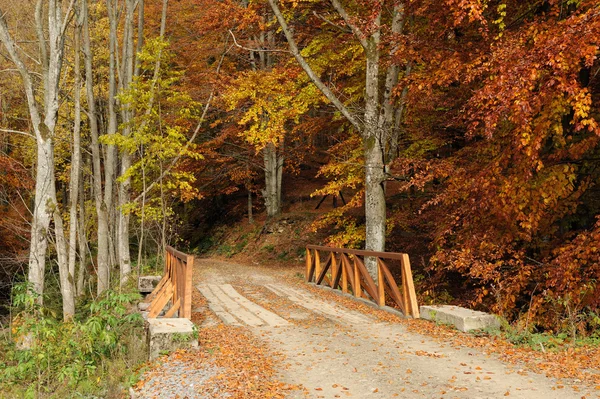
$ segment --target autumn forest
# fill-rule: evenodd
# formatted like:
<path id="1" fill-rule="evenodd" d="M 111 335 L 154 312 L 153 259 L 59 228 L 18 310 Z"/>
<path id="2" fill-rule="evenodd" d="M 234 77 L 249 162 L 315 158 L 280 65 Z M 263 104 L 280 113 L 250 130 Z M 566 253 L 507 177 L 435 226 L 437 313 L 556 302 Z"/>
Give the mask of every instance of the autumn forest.
<path id="1" fill-rule="evenodd" d="M 53 309 L 55 322 L 81 319 L 86 303 L 104 296 L 120 304 L 120 288 L 162 254 L 166 245 L 175 245 L 200 255 L 223 249 L 226 232 L 239 226 L 253 226 L 258 239 L 292 216 L 304 219 L 298 258 L 304 243 L 410 254 L 419 302 L 457 304 L 498 314 L 510 324 L 530 331 L 600 338 L 600 6 L 596 0 L 328 0 L 0 0 L 0 321 L 18 299 L 16 306 Z M 378 266 L 365 263 L 371 274 Z"/>

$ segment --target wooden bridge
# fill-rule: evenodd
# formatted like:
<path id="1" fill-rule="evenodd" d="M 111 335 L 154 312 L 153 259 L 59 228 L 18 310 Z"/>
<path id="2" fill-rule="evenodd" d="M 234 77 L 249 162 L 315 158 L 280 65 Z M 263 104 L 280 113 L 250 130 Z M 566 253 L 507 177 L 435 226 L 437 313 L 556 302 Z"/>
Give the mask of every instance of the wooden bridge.
<path id="1" fill-rule="evenodd" d="M 404 315 L 419 319 L 419 312 L 409 258 L 407 254 L 346 249 L 309 245 L 306 248 L 306 281 L 328 286 L 333 289 L 340 289 L 344 293 L 352 292 L 355 297 L 370 299 L 382 307 L 386 306 L 386 294 L 393 304 L 397 305 Z M 388 266 L 384 260 L 392 260 L 399 261 L 401 273 L 401 286 L 398 286 Z M 364 257 L 371 257 L 375 259 L 377 267 L 377 282 L 372 278 L 364 263 Z M 325 261 L 320 258 L 324 253 Z"/>
<path id="2" fill-rule="evenodd" d="M 307 282 L 340 290 L 346 294 L 352 293 L 355 297 L 371 300 L 381 307 L 388 305 L 396 306 L 404 315 L 419 319 L 419 311 L 408 254 L 358 250 L 309 245 L 306 248 L 306 272 L 305 277 Z M 147 299 L 151 301 L 148 318 L 157 318 L 167 305 L 168 307 L 164 314 L 165 319 L 175 315 L 184 318 L 191 318 L 192 273 L 194 257 L 168 246 L 165 253 L 165 273 L 157 286 Z M 365 256 L 374 258 L 377 266 L 377 281 L 370 275 L 364 263 Z M 397 261 L 400 267 L 400 287 L 396 282 L 386 262 Z M 215 297 L 211 291 L 220 289 L 207 285 L 201 290 L 205 296 Z M 216 314 L 223 313 L 216 307 Z"/>

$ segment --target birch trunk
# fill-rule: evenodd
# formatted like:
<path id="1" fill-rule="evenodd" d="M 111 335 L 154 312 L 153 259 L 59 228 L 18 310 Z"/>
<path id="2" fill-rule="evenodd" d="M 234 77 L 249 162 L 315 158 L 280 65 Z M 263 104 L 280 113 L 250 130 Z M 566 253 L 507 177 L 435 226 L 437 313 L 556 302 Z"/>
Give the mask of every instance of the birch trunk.
<path id="1" fill-rule="evenodd" d="M 77 229 L 79 260 L 79 267 L 77 277 L 76 292 L 76 296 L 81 297 L 84 292 L 84 286 L 87 267 L 86 259 L 87 249 L 86 227 L 85 223 L 86 217 L 84 192 L 83 175 L 81 175 L 79 183 L 79 189 L 80 193 L 79 198 L 79 206 L 80 210 Z"/>
<path id="2" fill-rule="evenodd" d="M 91 145 L 93 177 L 93 193 L 97 217 L 97 274 L 98 278 L 97 287 L 97 292 L 101 293 L 108 288 L 109 268 L 109 245 L 108 208 L 104 200 L 102 181 L 102 167 L 101 150 L 99 140 L 99 129 L 98 125 L 95 95 L 93 89 L 93 74 L 91 44 L 89 28 L 89 23 L 88 0 L 83 0 L 82 4 L 83 24 L 83 50 L 85 58 L 85 65 L 86 89 Z"/>
<path id="3" fill-rule="evenodd" d="M 60 215 L 56 194 L 56 184 L 54 172 L 54 131 L 58 115 L 59 101 L 58 97 L 63 58 L 65 32 L 74 0 L 70 4 L 67 10 L 65 19 L 62 18 L 63 8 L 61 1 L 49 0 L 47 7 L 47 35 L 44 31 L 44 1 L 38 0 L 35 11 L 36 29 L 40 52 L 39 57 L 42 70 L 41 76 L 43 95 L 43 112 L 36 98 L 36 89 L 30 72 L 21 58 L 14 40 L 10 34 L 5 18 L 6 13 L 0 8 L 0 40 L 6 49 L 9 57 L 20 73 L 27 100 L 32 127 L 35 133 L 37 154 L 35 194 L 32 216 L 28 279 L 39 296 L 40 303 L 43 297 L 46 256 L 50 223 L 53 216 Z M 64 231 L 62 237 L 57 237 L 57 252 L 59 252 L 59 270 L 65 271 L 68 267 L 65 257 L 64 248 L 58 248 L 64 241 Z M 56 234 L 61 234 L 62 220 L 55 220 Z"/>
<path id="4" fill-rule="evenodd" d="M 278 22 L 287 40 L 291 52 L 314 84 L 354 127 L 360 132 L 363 139 L 365 163 L 365 206 L 366 232 L 365 249 L 375 251 L 384 251 L 385 245 L 386 210 L 384 184 L 385 177 L 383 156 L 385 151 L 384 129 L 380 121 L 379 75 L 380 55 L 381 10 L 375 10 L 374 21 L 369 34 L 362 32 L 355 24 L 356 19 L 350 17 L 339 0 L 330 0 L 332 5 L 344 20 L 364 49 L 366 61 L 366 72 L 364 114 L 362 123 L 323 82 L 306 61 L 300 52 L 290 29 L 280 9 L 276 0 L 268 0 Z M 377 281 L 377 266 L 374 259 L 366 258 L 365 263 L 371 276 Z M 401 6 L 396 6 L 394 20 L 396 24 L 396 28 L 401 27 L 399 14 Z M 391 89 L 389 94 L 391 99 Z"/>
<path id="5" fill-rule="evenodd" d="M 124 211 L 125 206 L 130 202 L 130 190 L 131 182 L 130 178 L 126 178 L 119 183 L 118 197 L 119 201 L 118 224 L 118 233 L 117 237 L 120 272 L 120 281 L 123 282 L 127 279 L 131 272 L 130 248 L 129 233 L 130 217 L 129 213 Z M 123 67 L 121 72 L 122 84 L 122 89 L 128 89 L 133 80 L 135 63 L 134 38 L 134 14 L 135 2 L 132 0 L 126 0 L 126 9 L 124 33 L 123 54 Z M 132 112 L 126 104 L 121 104 L 121 111 L 123 123 L 123 136 L 128 137 L 131 133 L 130 122 L 132 118 Z M 127 150 L 121 153 L 121 167 L 120 173 L 123 177 L 132 165 L 132 156 Z"/>
<path id="6" fill-rule="evenodd" d="M 109 226 L 117 226 L 115 217 L 114 202 L 114 187 L 116 171 L 117 153 L 114 145 L 105 145 L 104 180 L 104 201 L 106 208 L 108 222 L 107 227 L 108 253 L 108 267 L 101 272 L 99 267 L 98 274 L 98 283 L 97 290 L 99 294 L 109 288 L 110 276 L 110 270 L 116 260 L 115 239 Z M 108 120 L 107 135 L 110 136 L 116 134 L 118 126 L 116 103 L 117 85 L 117 36 L 118 20 L 117 22 L 118 5 L 116 0 L 106 0 L 109 22 L 109 63 L 108 96 Z"/>

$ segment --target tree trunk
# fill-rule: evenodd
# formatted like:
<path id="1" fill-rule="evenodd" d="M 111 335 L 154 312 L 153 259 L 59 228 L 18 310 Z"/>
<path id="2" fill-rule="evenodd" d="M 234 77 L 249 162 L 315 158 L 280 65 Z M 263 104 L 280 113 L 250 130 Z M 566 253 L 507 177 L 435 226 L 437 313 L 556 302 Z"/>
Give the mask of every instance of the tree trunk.
<path id="1" fill-rule="evenodd" d="M 265 188 L 263 191 L 262 190 L 268 217 L 273 217 L 279 215 L 281 212 L 280 191 L 281 187 L 279 182 L 280 176 L 280 170 L 279 166 L 280 162 L 278 159 L 277 149 L 275 145 L 270 142 L 263 150 L 263 154 L 265 173 Z"/>
<path id="2" fill-rule="evenodd" d="M 80 146 L 81 138 L 81 129 L 80 125 L 81 121 L 81 81 L 80 58 L 80 26 L 78 25 L 74 34 L 74 119 L 72 149 L 71 168 L 69 187 L 69 229 L 68 252 L 68 266 L 67 273 L 62 273 L 61 278 L 61 286 L 63 293 L 63 314 L 65 319 L 71 318 L 74 313 L 75 281 L 75 270 L 77 254 L 77 250 L 78 198 L 80 185 L 79 180 L 81 172 L 81 150 Z M 57 237 L 57 246 L 59 241 Z"/>
<path id="3" fill-rule="evenodd" d="M 87 246 L 86 227 L 85 223 L 86 217 L 83 178 L 80 178 L 80 182 L 79 189 L 80 193 L 79 198 L 80 215 L 78 222 L 78 226 L 77 230 L 78 234 L 78 238 L 79 266 L 77 278 L 76 295 L 80 298 L 83 294 L 86 270 L 87 270 L 86 258 L 87 252 Z"/>
<path id="4" fill-rule="evenodd" d="M 365 154 L 365 201 L 366 235 L 365 250 L 383 251 L 385 247 L 385 234 L 386 218 L 385 195 L 383 185 L 385 176 L 384 171 L 383 155 L 385 150 L 385 143 L 379 119 L 380 100 L 379 95 L 379 50 L 381 25 L 381 9 L 376 10 L 374 24 L 371 28 L 372 33 L 366 34 L 355 25 L 355 19 L 349 16 L 339 0 L 330 0 L 333 6 L 344 20 L 364 49 L 366 58 L 366 89 L 364 123 L 361 123 L 329 88 L 312 69 L 301 54 L 291 31 L 280 9 L 276 0 L 268 0 L 278 22 L 288 42 L 290 50 L 300 65 L 315 85 L 362 135 Z M 371 276 L 377 280 L 377 266 L 373 258 L 366 258 L 365 262 Z M 396 28 L 399 28 L 401 6 L 397 5 L 395 9 L 395 16 Z"/>
<path id="5" fill-rule="evenodd" d="M 365 50 L 366 56 L 365 128 L 363 134 L 365 165 L 365 204 L 366 234 L 365 249 L 373 251 L 385 251 L 385 236 L 386 214 L 384 183 L 383 142 L 382 131 L 379 125 L 379 33 L 375 32 L 368 40 Z M 372 278 L 377 279 L 377 266 L 375 258 L 367 257 L 364 262 Z"/>
<path id="6" fill-rule="evenodd" d="M 117 158 L 117 153 L 114 145 L 107 145 L 105 146 L 104 179 L 104 201 L 106 208 L 108 221 L 107 225 L 108 257 L 108 267 L 104 270 L 98 270 L 98 283 L 97 290 L 99 294 L 109 288 L 110 280 L 110 270 L 116 262 L 116 250 L 115 245 L 116 237 L 114 227 L 117 226 L 114 206 L 114 188 Z M 115 0 L 106 0 L 109 22 L 109 56 L 108 119 L 107 135 L 112 135 L 116 134 L 118 126 L 116 105 L 117 83 L 117 55 L 118 5 Z M 109 228 L 113 225 L 113 229 Z"/>
<path id="7" fill-rule="evenodd" d="M 82 12 L 83 16 L 83 49 L 85 57 L 85 67 L 86 87 L 91 144 L 92 161 L 93 171 L 93 193 L 97 217 L 97 292 L 101 293 L 108 288 L 110 262 L 109 259 L 109 244 L 108 209 L 104 199 L 102 183 L 102 169 L 101 150 L 99 140 L 99 130 L 97 116 L 95 95 L 93 89 L 93 80 L 92 57 L 89 27 L 88 0 L 83 0 Z"/>
<path id="8" fill-rule="evenodd" d="M 129 233 L 130 215 L 124 209 L 130 200 L 130 190 L 131 182 L 130 178 L 125 178 L 119 184 L 118 196 L 119 200 L 118 225 L 118 233 L 117 237 L 120 272 L 120 281 L 124 282 L 128 277 L 131 272 L 131 266 L 129 242 Z M 133 0 L 126 0 L 125 33 L 123 48 L 123 68 L 121 72 L 122 84 L 123 89 L 128 89 L 133 80 L 135 59 L 134 44 L 134 11 L 135 5 Z M 131 128 L 128 123 L 132 120 L 133 113 L 126 104 L 121 104 L 121 112 L 124 125 L 123 136 L 128 137 L 131 133 Z M 121 176 L 124 176 L 132 164 L 132 155 L 127 151 L 121 151 Z"/>
<path id="9" fill-rule="evenodd" d="M 35 133 L 37 156 L 35 194 L 32 213 L 30 254 L 29 259 L 29 280 L 35 290 L 39 295 L 39 302 L 43 299 L 46 255 L 50 223 L 53 215 L 60 215 L 56 194 L 56 183 L 54 173 L 54 150 L 53 139 L 59 106 L 58 97 L 64 51 L 64 44 L 66 25 L 70 16 L 72 4 L 68 8 L 66 19 L 62 18 L 63 11 L 61 3 L 54 0 L 49 0 L 46 9 L 42 0 L 38 0 L 35 9 L 36 32 L 39 45 L 39 63 L 42 69 L 41 80 L 43 87 L 34 87 L 34 80 L 21 58 L 14 40 L 11 36 L 5 18 L 5 12 L 0 9 L 0 40 L 6 49 L 8 56 L 15 65 L 21 76 L 27 100 L 32 127 Z M 63 242 L 59 243 L 59 237 L 57 237 L 57 252 L 59 252 L 59 269 L 68 267 L 65 257 L 64 248 L 58 248 Z M 44 32 L 43 12 L 47 10 L 47 33 Z M 56 232 L 62 227 L 62 220 L 55 220 Z M 36 98 L 36 89 L 43 93 L 43 99 Z M 43 121 L 38 100 L 43 100 Z"/>

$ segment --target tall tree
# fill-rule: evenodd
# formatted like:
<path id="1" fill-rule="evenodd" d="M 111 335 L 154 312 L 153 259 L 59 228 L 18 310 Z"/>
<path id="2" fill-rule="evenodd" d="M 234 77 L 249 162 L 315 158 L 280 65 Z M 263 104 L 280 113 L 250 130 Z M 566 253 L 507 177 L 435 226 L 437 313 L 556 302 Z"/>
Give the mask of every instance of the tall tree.
<path id="1" fill-rule="evenodd" d="M 28 104 L 32 128 L 35 134 L 37 155 L 35 197 L 32 213 L 32 223 L 28 278 L 37 293 L 44 294 L 44 279 L 50 222 L 54 218 L 59 266 L 63 273 L 68 273 L 68 265 L 66 261 L 66 246 L 61 215 L 56 195 L 56 188 L 54 156 L 54 137 L 60 101 L 59 92 L 64 56 L 64 45 L 68 25 L 75 0 L 70 0 L 66 5 L 64 1 L 49 0 L 46 7 L 43 0 L 38 0 L 35 9 L 35 19 L 41 69 L 41 84 L 37 85 L 38 80 L 33 78 L 32 72 L 23 60 L 5 18 L 6 13 L 0 9 L 0 39 L 7 51 L 11 60 L 18 70 L 21 77 Z M 69 297 L 64 299 L 64 317 L 67 318 L 75 312 Z M 68 290 L 73 291 L 68 282 L 61 279 L 63 294 Z M 41 105 L 37 100 L 39 95 L 43 99 Z"/>
<path id="2" fill-rule="evenodd" d="M 312 68 L 300 51 L 295 38 L 276 0 L 268 1 L 287 39 L 290 50 L 298 62 L 316 86 L 362 136 L 364 153 L 365 199 L 364 203 L 366 222 L 365 249 L 384 252 L 386 229 L 386 202 L 384 184 L 386 178 L 384 157 L 387 151 L 388 135 L 398 114 L 392 103 L 392 91 L 397 83 L 399 71 L 397 66 L 390 64 L 385 78 L 382 83 L 383 68 L 381 59 L 382 33 L 384 29 L 385 1 L 356 5 L 357 15 L 351 15 L 339 0 L 331 0 L 331 5 L 354 37 L 362 47 L 365 63 L 365 94 L 360 116 L 350 110 Z M 394 2 L 392 16 L 388 19 L 388 30 L 395 34 L 401 33 L 404 21 L 404 8 L 401 2 Z M 367 259 L 367 268 L 372 276 L 377 277 L 377 266 L 374 259 Z M 382 86 L 384 95 L 380 93 Z"/>

